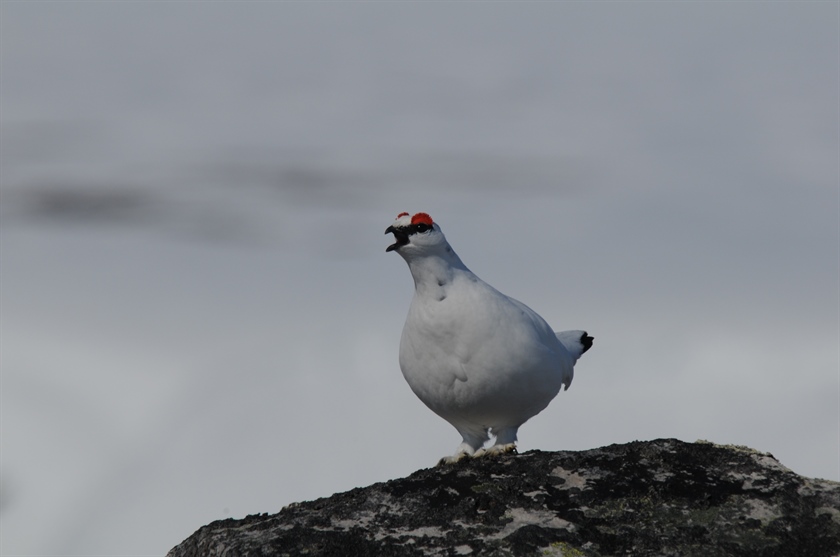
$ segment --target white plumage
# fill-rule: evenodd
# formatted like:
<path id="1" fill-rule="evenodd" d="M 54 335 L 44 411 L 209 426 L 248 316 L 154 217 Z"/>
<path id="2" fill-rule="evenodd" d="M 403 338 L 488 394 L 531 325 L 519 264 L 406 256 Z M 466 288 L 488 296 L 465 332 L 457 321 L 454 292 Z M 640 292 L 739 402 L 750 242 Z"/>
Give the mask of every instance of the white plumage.
<path id="1" fill-rule="evenodd" d="M 563 385 L 567 389 L 572 382 L 575 362 L 593 343 L 585 331 L 553 332 L 543 318 L 522 303 L 501 293 L 480 279 L 465 266 L 448 243 L 439 226 L 426 213 L 401 213 L 385 233 L 393 233 L 396 241 L 386 250 L 397 252 L 407 262 L 415 283 L 415 290 L 401 338 L 399 361 L 404 376 L 413 391 L 430 409 L 453 425 L 463 438 L 454 455 L 443 459 L 441 463 L 456 461 L 463 457 L 514 451 L 519 426 L 548 406 Z M 491 435 L 496 437 L 495 444 L 487 449 L 481 448 Z"/>

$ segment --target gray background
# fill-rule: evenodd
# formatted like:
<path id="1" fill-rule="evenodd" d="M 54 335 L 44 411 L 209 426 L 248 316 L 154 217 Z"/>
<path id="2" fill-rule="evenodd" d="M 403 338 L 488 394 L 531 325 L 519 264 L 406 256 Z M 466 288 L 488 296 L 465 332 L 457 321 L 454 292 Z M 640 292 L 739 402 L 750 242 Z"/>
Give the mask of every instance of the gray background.
<path id="1" fill-rule="evenodd" d="M 744 444 L 772 453 L 795 472 L 838 480 L 838 146 L 838 6 L 837 2 L 449 3 L 2 2 L 2 195 L 0 235 L 2 310 L 2 554 L 7 555 L 160 555 L 205 523 L 218 518 L 279 510 L 283 505 L 409 474 L 454 451 L 459 435 L 417 401 L 401 377 L 397 361 L 399 337 L 412 291 L 411 276 L 382 233 L 400 211 L 431 213 L 467 265 L 486 281 L 534 308 L 557 329 L 588 328 L 597 344 L 579 363 L 574 384 L 520 431 L 520 450 L 586 449 L 611 443 L 662 437 Z"/>

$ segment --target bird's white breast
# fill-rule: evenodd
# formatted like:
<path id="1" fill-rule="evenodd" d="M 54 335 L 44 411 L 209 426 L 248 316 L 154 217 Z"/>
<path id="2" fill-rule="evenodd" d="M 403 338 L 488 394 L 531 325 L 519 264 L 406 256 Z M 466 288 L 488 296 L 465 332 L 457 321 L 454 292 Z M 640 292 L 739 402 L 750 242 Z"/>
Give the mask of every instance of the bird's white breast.
<path id="1" fill-rule="evenodd" d="M 435 412 L 447 419 L 463 416 L 486 422 L 500 419 L 525 420 L 543 409 L 557 393 L 565 380 L 570 380 L 573 364 L 571 357 L 542 318 L 523 304 L 500 293 L 466 270 L 458 270 L 448 281 L 415 292 L 403 332 L 400 349 L 400 365 L 406 380 L 420 399 Z"/>

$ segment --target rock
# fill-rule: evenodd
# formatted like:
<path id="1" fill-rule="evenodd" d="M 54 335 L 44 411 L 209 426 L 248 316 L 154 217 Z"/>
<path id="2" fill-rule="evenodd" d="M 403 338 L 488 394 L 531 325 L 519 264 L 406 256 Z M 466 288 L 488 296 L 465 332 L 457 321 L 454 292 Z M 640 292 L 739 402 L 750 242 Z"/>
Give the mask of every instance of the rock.
<path id="1" fill-rule="evenodd" d="M 214 522 L 202 528 L 168 553 L 168 557 L 317 555 L 322 556 L 519 555 L 580 557 L 589 556 L 770 556 L 825 557 L 840 555 L 840 483 L 800 477 L 780 464 L 772 455 L 743 447 L 664 440 L 616 445 L 585 451 L 540 452 L 462 460 L 457 464 L 418 471 L 408 477 L 353 490 L 313 501 L 293 504 L 272 515 L 263 514 Z"/>

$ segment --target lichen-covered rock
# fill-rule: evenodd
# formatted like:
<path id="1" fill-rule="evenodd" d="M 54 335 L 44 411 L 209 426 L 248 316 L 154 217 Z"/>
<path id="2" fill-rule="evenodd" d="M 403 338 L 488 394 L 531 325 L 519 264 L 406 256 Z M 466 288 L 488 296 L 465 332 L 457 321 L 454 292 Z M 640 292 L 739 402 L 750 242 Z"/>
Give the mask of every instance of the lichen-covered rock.
<path id="1" fill-rule="evenodd" d="M 840 555 L 840 483 L 804 478 L 791 472 L 768 454 L 741 447 L 716 445 L 706 442 L 688 443 L 670 439 L 616 445 L 580 452 L 539 452 L 464 460 L 454 465 L 422 470 L 404 478 L 290 506 L 273 515 L 252 515 L 240 520 L 222 520 L 203 527 L 169 553 L 168 557 L 319 555 L 324 556 L 516 555 L 581 557 L 588 556 L 672 556 L 827 557 Z"/>

